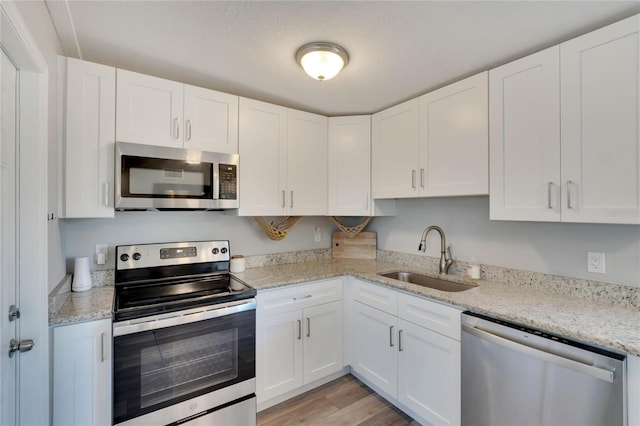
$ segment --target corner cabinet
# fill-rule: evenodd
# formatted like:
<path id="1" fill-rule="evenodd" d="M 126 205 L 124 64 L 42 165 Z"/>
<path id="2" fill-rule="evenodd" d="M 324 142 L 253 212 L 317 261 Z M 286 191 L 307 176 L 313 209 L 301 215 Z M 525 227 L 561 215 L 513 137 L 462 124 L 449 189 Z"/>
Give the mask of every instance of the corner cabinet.
<path id="1" fill-rule="evenodd" d="M 490 217 L 494 220 L 519 220 L 640 224 L 640 138 L 638 134 L 640 123 L 640 16 L 634 16 L 490 71 L 491 163 Z"/>
<path id="2" fill-rule="evenodd" d="M 286 108 L 241 97 L 239 111 L 239 151 L 241 160 L 240 175 L 240 205 L 239 214 L 243 216 L 317 215 L 327 215 L 327 117 Z"/>
<path id="3" fill-rule="evenodd" d="M 404 198 L 473 195 L 484 195 L 488 193 L 488 92 L 487 71 L 372 115 L 372 166 L 374 198 Z"/>
<path id="4" fill-rule="evenodd" d="M 78 426 L 91 425 L 112 425 L 111 409 L 112 405 L 112 324 L 110 319 L 105 319 L 76 324 L 56 327 L 53 330 L 53 425 Z"/>
<path id="5" fill-rule="evenodd" d="M 117 74 L 117 118 L 116 135 L 118 141 L 181 148 L 189 148 L 206 151 L 236 154 L 238 147 L 238 97 L 228 94 L 146 75 L 118 69 Z"/>
<path id="6" fill-rule="evenodd" d="M 358 280 L 352 280 L 351 338 L 351 367 L 355 375 L 380 392 L 393 403 L 423 423 L 438 425 L 459 425 L 461 420 L 460 333 L 460 310 L 421 298 Z"/>
<path id="7" fill-rule="evenodd" d="M 343 324 L 342 279 L 338 278 L 283 288 L 258 292 L 257 328 L 256 333 L 256 360 L 257 398 L 260 410 L 281 401 L 278 397 L 286 398 L 297 391 L 302 392 L 303 385 L 310 385 L 334 374 L 342 372 L 344 366 L 343 351 Z"/>
<path id="8" fill-rule="evenodd" d="M 334 216 L 368 216 L 387 215 L 395 213 L 395 202 L 390 200 L 373 200 L 371 193 L 371 115 L 366 115 L 358 116 L 330 117 L 328 134 L 329 152 L 328 165 L 329 169 L 328 180 L 329 184 L 328 193 L 328 214 Z"/>
<path id="9" fill-rule="evenodd" d="M 115 68 L 71 58 L 59 57 L 59 66 L 61 81 L 61 93 L 66 94 L 63 98 L 62 153 L 62 198 L 60 216 L 66 218 L 107 218 L 114 217 L 114 184 L 116 73 Z"/>

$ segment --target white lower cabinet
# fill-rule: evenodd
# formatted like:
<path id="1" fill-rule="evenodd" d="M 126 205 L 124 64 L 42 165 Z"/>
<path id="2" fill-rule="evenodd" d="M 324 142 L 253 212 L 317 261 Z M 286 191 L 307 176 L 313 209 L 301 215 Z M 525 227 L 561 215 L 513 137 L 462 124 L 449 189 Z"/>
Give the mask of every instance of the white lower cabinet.
<path id="1" fill-rule="evenodd" d="M 353 299 L 351 314 L 351 368 L 360 378 L 422 423 L 438 425 L 460 425 L 460 394 L 461 390 L 460 363 L 460 310 L 431 301 L 360 281 L 354 280 L 352 295 Z M 364 303 L 374 304 L 375 308 Z"/>
<path id="2" fill-rule="evenodd" d="M 273 290 L 258 293 L 257 325 L 256 330 L 256 372 L 258 404 L 262 404 L 340 371 L 344 368 L 342 278 Z"/>
<path id="3" fill-rule="evenodd" d="M 53 425 L 112 425 L 112 323 L 110 319 L 105 319 L 53 328 Z"/>

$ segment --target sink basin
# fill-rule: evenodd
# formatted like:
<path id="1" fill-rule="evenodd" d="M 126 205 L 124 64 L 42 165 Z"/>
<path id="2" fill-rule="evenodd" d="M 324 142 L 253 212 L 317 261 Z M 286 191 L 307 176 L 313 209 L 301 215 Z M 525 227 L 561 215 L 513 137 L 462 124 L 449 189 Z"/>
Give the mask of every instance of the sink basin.
<path id="1" fill-rule="evenodd" d="M 458 292 L 468 290 L 477 286 L 465 283 L 461 283 L 444 280 L 415 273 L 400 271 L 393 271 L 395 272 L 379 273 L 377 274 L 381 276 L 398 280 L 438 290 L 449 292 Z"/>

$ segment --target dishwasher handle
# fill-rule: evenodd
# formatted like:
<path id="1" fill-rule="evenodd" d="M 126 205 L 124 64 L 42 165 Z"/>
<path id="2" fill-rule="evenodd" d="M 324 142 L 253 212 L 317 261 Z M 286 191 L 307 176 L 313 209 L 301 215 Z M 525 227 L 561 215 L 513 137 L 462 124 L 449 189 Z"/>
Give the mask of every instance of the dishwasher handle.
<path id="1" fill-rule="evenodd" d="M 477 337 L 499 345 L 512 350 L 528 355 L 547 362 L 579 372 L 610 383 L 614 382 L 614 371 L 601 368 L 568 358 L 562 355 L 542 350 L 528 345 L 524 342 L 514 341 L 470 325 L 462 324 L 462 331 Z"/>

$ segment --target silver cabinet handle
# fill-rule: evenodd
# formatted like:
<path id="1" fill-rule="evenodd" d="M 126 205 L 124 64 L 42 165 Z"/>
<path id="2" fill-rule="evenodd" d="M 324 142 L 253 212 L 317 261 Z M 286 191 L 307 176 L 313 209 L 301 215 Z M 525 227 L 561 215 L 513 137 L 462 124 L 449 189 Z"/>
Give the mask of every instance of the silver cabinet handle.
<path id="1" fill-rule="evenodd" d="M 301 340 L 302 334 L 302 329 L 301 320 L 297 320 L 298 326 L 298 340 Z"/>
<path id="2" fill-rule="evenodd" d="M 425 173 L 425 169 L 423 168 L 421 168 L 420 171 L 420 184 L 421 188 L 425 188 L 424 177 Z"/>
<path id="3" fill-rule="evenodd" d="M 186 120 L 185 125 L 185 135 L 187 140 L 191 140 L 191 120 Z"/>
<path id="4" fill-rule="evenodd" d="M 569 209 L 573 209 L 573 206 L 571 200 L 571 187 L 573 184 L 574 183 L 570 180 L 568 180 L 567 183 L 567 208 Z"/>
<path id="5" fill-rule="evenodd" d="M 180 135 L 180 122 L 179 118 L 176 117 L 174 120 L 174 139 L 179 139 Z"/>
<path id="6" fill-rule="evenodd" d="M 101 333 L 101 362 L 104 363 L 105 361 L 105 343 L 105 333 Z"/>
<path id="7" fill-rule="evenodd" d="M 548 182 L 548 209 L 552 209 L 552 197 L 551 195 L 553 182 Z"/>
<path id="8" fill-rule="evenodd" d="M 369 209 L 369 195 L 367 192 L 365 195 L 365 211 L 368 211 Z"/>
<path id="9" fill-rule="evenodd" d="M 393 326 L 390 326 L 389 329 L 389 345 L 390 347 L 394 347 L 393 340 Z"/>
<path id="10" fill-rule="evenodd" d="M 307 322 L 307 333 L 306 335 L 309 339 L 310 335 L 310 318 L 308 317 L 306 318 Z"/>
<path id="11" fill-rule="evenodd" d="M 416 187 L 416 169 L 412 170 L 412 188 L 415 189 Z"/>
<path id="12" fill-rule="evenodd" d="M 109 182 L 104 182 L 103 184 L 104 198 L 103 202 L 105 207 L 109 207 Z"/>
<path id="13" fill-rule="evenodd" d="M 296 301 L 305 299 L 309 299 L 313 297 L 311 294 L 308 294 L 308 295 L 297 297 L 293 297 L 293 301 Z"/>
<path id="14" fill-rule="evenodd" d="M 465 324 L 463 324 L 462 329 L 463 333 L 467 333 L 490 342 L 553 364 L 568 368 L 581 373 L 586 374 L 598 379 L 612 383 L 614 379 L 615 372 L 610 370 L 598 367 L 565 357 L 561 354 L 545 351 L 532 346 L 528 346 L 527 342 L 517 341 L 504 337 L 496 335 L 489 331 Z"/>
<path id="15" fill-rule="evenodd" d="M 290 192 L 290 208 L 293 208 L 294 206 L 294 199 L 293 194 L 294 196 L 294 192 L 292 189 Z"/>
<path id="16" fill-rule="evenodd" d="M 286 200 L 285 190 L 282 190 L 282 207 L 284 210 L 285 206 Z"/>
<path id="17" fill-rule="evenodd" d="M 402 336 L 403 330 L 399 330 L 399 341 L 398 345 L 399 349 L 398 348 L 399 352 L 401 352 L 403 351 L 402 344 Z"/>

